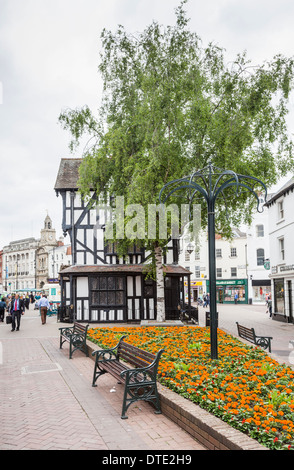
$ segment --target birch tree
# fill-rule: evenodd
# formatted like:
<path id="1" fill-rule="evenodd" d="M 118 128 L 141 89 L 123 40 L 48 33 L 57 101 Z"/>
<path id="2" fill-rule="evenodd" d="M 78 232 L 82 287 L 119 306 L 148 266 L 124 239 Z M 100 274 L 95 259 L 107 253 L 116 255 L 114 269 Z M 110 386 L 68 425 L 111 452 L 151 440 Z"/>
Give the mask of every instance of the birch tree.
<path id="1" fill-rule="evenodd" d="M 293 85 L 293 59 L 279 55 L 259 66 L 253 66 L 244 52 L 240 53 L 233 62 L 226 64 L 224 50 L 213 44 L 204 45 L 198 35 L 189 29 L 189 20 L 184 9 L 187 0 L 183 0 L 175 11 L 175 25 L 164 27 L 154 21 L 141 33 L 127 33 L 122 25 L 114 32 L 103 30 L 101 37 L 102 45 L 99 69 L 104 84 L 103 97 L 98 116 L 94 116 L 88 107 L 61 113 L 59 122 L 73 135 L 70 145 L 73 150 L 84 135 L 88 134 L 94 144 L 85 151 L 80 171 L 80 189 L 84 198 L 92 188 L 100 195 L 124 196 L 125 205 L 140 204 L 147 212 L 149 204 L 158 204 L 159 191 L 167 182 L 184 176 L 211 163 L 219 167 L 259 178 L 267 185 L 272 185 L 283 175 L 293 168 L 293 145 L 288 133 L 286 122 L 289 98 Z M 130 243 L 138 242 L 151 253 L 157 282 L 157 321 L 165 320 L 164 289 L 162 255 L 169 238 L 160 239 L 158 230 L 153 238 L 148 238 L 148 227 L 144 226 L 145 238 L 136 240 L 118 240 L 122 253 Z M 224 217 L 224 211 L 220 210 L 216 220 L 217 228 L 220 233 L 228 233 L 231 226 L 249 222 L 252 208 L 245 194 L 239 194 L 238 203 L 232 198 L 227 201 L 228 220 Z M 185 199 L 171 198 L 170 203 L 180 204 L 185 203 Z M 202 226 L 206 224 L 206 208 L 202 207 Z M 126 217 L 125 224 L 132 219 Z"/>

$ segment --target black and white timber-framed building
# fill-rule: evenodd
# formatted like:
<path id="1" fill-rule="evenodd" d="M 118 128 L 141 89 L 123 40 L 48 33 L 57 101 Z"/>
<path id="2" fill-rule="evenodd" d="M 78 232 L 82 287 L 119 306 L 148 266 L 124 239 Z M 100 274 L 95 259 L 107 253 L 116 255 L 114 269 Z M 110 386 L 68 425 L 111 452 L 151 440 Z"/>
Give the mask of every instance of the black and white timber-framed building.
<path id="1" fill-rule="evenodd" d="M 127 257 L 123 259 L 119 257 L 114 244 L 105 243 L 104 230 L 104 224 L 98 211 L 83 201 L 78 191 L 79 167 L 83 159 L 75 158 L 65 158 L 61 160 L 55 186 L 56 196 L 61 196 L 63 208 L 62 227 L 64 235 L 69 234 L 72 250 L 72 265 L 60 271 L 61 295 L 61 309 L 71 312 L 71 319 L 86 322 L 104 323 L 113 322 L 138 322 L 152 320 L 156 320 L 156 283 L 150 279 L 146 279 L 145 251 L 135 246 L 129 252 Z M 178 259 L 177 240 L 173 240 L 164 260 L 166 320 L 174 320 L 179 318 L 179 308 L 184 298 L 184 282 L 190 285 L 190 271 L 178 265 Z M 95 198 L 94 191 L 91 197 Z"/>

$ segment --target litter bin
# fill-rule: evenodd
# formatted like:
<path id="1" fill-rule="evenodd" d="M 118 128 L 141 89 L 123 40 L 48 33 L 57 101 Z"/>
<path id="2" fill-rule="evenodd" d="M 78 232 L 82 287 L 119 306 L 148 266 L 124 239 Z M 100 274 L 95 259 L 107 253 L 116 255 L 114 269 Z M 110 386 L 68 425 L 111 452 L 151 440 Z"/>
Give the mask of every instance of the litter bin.
<path id="1" fill-rule="evenodd" d="M 208 326 L 210 326 L 210 312 L 206 312 L 206 321 L 205 325 Z M 217 328 L 218 326 L 218 312 L 216 312 L 216 318 Z"/>

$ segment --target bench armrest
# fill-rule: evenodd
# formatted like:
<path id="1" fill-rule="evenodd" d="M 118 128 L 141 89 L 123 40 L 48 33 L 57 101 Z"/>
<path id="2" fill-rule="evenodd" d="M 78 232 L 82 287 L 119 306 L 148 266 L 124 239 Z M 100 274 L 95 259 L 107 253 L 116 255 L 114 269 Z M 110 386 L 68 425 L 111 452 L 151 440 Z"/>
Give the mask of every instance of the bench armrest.
<path id="1" fill-rule="evenodd" d="M 62 335 L 64 334 L 69 335 L 73 333 L 74 326 L 73 328 L 73 326 L 71 327 L 65 327 L 59 328 L 60 334 Z"/>
<path id="2" fill-rule="evenodd" d="M 100 350 L 94 351 L 92 352 L 92 356 L 96 356 L 96 361 L 106 361 L 116 359 L 117 355 L 116 349 L 115 347 L 113 348 Z"/>
<path id="3" fill-rule="evenodd" d="M 274 338 L 265 336 L 259 336 L 255 335 L 256 345 L 257 345 L 265 349 L 268 348 L 269 350 L 270 353 L 271 351 L 271 340 Z"/>
<path id="4" fill-rule="evenodd" d="M 81 333 L 75 332 L 73 332 L 68 335 L 72 341 L 76 341 L 78 340 L 82 342 L 84 342 L 86 339 L 86 335 Z"/>
<path id="5" fill-rule="evenodd" d="M 116 358 L 117 356 L 117 351 L 119 347 L 120 342 L 127 336 L 125 335 L 121 337 L 119 342 L 116 346 L 112 348 L 99 350 L 95 351 L 92 352 L 92 356 L 95 356 L 96 354 L 96 361 L 100 360 L 108 360 L 112 358 Z M 107 355 L 108 353 L 109 355 L 110 356 L 106 359 Z M 102 359 L 100 359 L 99 355 L 100 357 L 101 355 Z"/>

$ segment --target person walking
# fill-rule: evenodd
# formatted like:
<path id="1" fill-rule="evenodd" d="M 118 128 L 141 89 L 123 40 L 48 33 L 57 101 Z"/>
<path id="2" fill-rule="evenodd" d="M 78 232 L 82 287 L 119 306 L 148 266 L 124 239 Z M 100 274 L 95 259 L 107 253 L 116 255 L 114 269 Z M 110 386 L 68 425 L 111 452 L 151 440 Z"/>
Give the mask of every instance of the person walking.
<path id="1" fill-rule="evenodd" d="M 272 302 L 271 295 L 269 295 L 267 303 L 268 305 L 269 318 L 270 317 L 271 319 L 272 315 Z"/>
<path id="2" fill-rule="evenodd" d="M 207 297 L 204 293 L 203 300 L 203 307 L 206 307 L 207 305 Z"/>
<path id="3" fill-rule="evenodd" d="M 236 305 L 238 301 L 238 293 L 236 292 L 234 297 L 235 303 Z"/>
<path id="4" fill-rule="evenodd" d="M 24 301 L 20 299 L 18 294 L 16 294 L 11 300 L 10 308 L 10 312 L 12 316 L 12 330 L 10 331 L 18 331 L 20 327 L 21 316 L 24 312 L 25 308 Z"/>
<path id="5" fill-rule="evenodd" d="M 3 322 L 4 322 L 5 311 L 6 307 L 6 303 L 4 299 L 4 298 L 3 296 L 0 302 L 0 321 Z"/>
<path id="6" fill-rule="evenodd" d="M 38 305 L 40 309 L 42 325 L 46 323 L 46 318 L 48 309 L 50 308 L 50 304 L 48 300 L 46 295 L 43 295 L 41 299 L 39 300 Z"/>
<path id="7" fill-rule="evenodd" d="M 25 306 L 28 311 L 29 309 L 30 299 L 28 293 L 25 297 Z"/>

